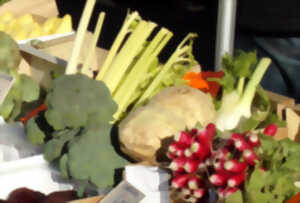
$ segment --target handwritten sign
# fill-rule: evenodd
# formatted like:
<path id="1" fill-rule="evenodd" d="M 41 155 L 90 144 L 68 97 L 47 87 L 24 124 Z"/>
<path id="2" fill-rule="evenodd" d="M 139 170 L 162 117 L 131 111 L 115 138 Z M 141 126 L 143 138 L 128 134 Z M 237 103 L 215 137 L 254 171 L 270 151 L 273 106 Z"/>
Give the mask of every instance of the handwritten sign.
<path id="1" fill-rule="evenodd" d="M 6 97 L 14 82 L 14 78 L 13 77 L 9 75 L 4 73 L 0 73 L 0 105 L 1 105 Z"/>
<path id="2" fill-rule="evenodd" d="M 145 196 L 145 195 L 126 181 L 123 181 L 115 188 L 107 195 L 106 195 L 104 199 L 99 202 L 100 203 L 139 203 Z"/>

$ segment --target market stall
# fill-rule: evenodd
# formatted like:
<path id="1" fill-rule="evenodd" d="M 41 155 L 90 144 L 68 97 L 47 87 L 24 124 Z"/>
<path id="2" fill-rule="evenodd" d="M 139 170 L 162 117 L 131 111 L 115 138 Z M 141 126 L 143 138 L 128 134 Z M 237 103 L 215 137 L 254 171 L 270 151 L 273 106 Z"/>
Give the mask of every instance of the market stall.
<path id="1" fill-rule="evenodd" d="M 21 202 L 65 202 L 82 203 L 139 202 L 146 203 L 187 202 L 228 203 L 281 202 L 296 203 L 300 193 L 300 165 L 298 159 L 300 152 L 299 140 L 300 108 L 293 99 L 264 90 L 259 84 L 271 62 L 270 58 L 258 58 L 255 52 L 233 52 L 232 32 L 221 35 L 226 27 L 219 25 L 217 56 L 221 66 L 214 71 L 203 71 L 193 54 L 194 41 L 199 35 L 189 32 L 163 62 L 159 59 L 161 53 L 176 33 L 149 20 L 143 19 L 143 14 L 135 11 L 129 11 L 109 50 L 96 46 L 102 39 L 101 33 L 105 26 L 105 20 L 109 13 L 101 12 L 93 33 L 87 30 L 97 0 L 87 0 L 77 31 L 72 31 L 72 19 L 68 15 L 58 18 L 54 1 L 43 0 L 18 6 L 19 0 L 13 0 L 2 5 L 0 11 L 0 70 L 0 114 L 2 119 L 0 129 L 0 202 L 16 203 Z M 234 14 L 224 23 L 234 29 Z M 226 11 L 233 11 L 236 4 L 230 4 Z"/>

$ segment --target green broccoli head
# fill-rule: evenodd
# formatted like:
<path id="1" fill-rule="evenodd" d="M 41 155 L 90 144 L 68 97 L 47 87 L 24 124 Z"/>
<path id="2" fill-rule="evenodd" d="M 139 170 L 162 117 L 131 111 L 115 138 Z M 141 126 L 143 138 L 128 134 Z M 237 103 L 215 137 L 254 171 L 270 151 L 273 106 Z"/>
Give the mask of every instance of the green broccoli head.
<path id="1" fill-rule="evenodd" d="M 9 74 L 16 73 L 21 60 L 21 56 L 18 45 L 17 44 L 9 35 L 5 33 L 0 31 L 0 71 Z"/>
<path id="2" fill-rule="evenodd" d="M 112 99 L 109 90 L 102 81 L 93 80 L 86 76 L 81 74 L 77 74 L 75 75 L 64 75 L 54 80 L 52 86 L 49 91 L 46 98 L 46 104 L 48 108 L 45 114 L 46 119 L 55 130 L 59 130 L 67 128 L 77 128 L 107 123 L 113 120 L 113 115 L 117 109 L 117 104 Z"/>

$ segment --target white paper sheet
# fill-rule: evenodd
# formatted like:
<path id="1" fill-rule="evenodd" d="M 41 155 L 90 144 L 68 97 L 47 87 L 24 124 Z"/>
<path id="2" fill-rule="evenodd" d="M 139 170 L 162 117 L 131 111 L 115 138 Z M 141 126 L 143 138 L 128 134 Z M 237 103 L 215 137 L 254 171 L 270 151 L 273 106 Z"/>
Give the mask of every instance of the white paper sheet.
<path id="1" fill-rule="evenodd" d="M 169 203 L 170 201 L 169 197 L 168 184 L 168 174 L 164 170 L 160 169 L 157 167 L 152 167 L 140 165 L 131 165 L 125 167 L 125 172 L 126 180 L 135 187 L 146 195 L 146 197 L 140 202 L 143 203 Z"/>
<path id="2" fill-rule="evenodd" d="M 40 154 L 42 151 L 41 147 L 37 146 L 34 145 L 29 142 L 24 131 L 24 127 L 22 123 L 16 123 L 8 124 L 4 122 L 2 118 L 0 120 L 2 119 L 2 123 L 0 125 L 0 163 L 6 162 L 8 161 L 17 160 L 23 158 L 30 157 L 34 155 Z"/>

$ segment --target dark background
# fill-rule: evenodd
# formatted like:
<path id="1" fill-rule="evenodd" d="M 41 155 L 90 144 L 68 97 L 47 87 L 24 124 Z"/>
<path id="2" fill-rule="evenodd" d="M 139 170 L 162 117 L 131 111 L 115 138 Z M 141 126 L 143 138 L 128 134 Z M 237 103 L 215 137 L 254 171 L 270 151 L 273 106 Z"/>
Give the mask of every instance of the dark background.
<path id="1" fill-rule="evenodd" d="M 155 22 L 162 26 L 166 27 L 175 34 L 162 53 L 162 60 L 164 60 L 176 47 L 183 38 L 190 32 L 195 32 L 199 35 L 194 44 L 194 54 L 196 58 L 203 67 L 203 69 L 213 69 L 215 46 L 216 21 L 217 17 L 216 13 L 217 9 L 216 1 L 212 0 L 208 1 L 190 0 L 153 0 L 149 1 L 145 0 L 98 0 L 96 5 L 90 25 L 88 29 L 93 31 L 99 12 L 104 11 L 106 12 L 106 18 L 103 27 L 99 44 L 99 46 L 109 49 L 122 24 L 127 12 L 128 8 L 131 10 L 137 10 L 144 19 L 150 20 Z M 61 16 L 67 13 L 71 14 L 73 18 L 74 27 L 76 30 L 86 0 L 57 0 L 57 5 Z"/>
<path id="2" fill-rule="evenodd" d="M 99 12 L 104 11 L 107 13 L 101 37 L 101 42 L 97 45 L 109 49 L 122 24 L 128 9 L 139 11 L 142 18 L 153 21 L 172 30 L 175 35 L 164 50 L 162 59 L 165 59 L 175 48 L 188 32 L 196 32 L 199 36 L 195 42 L 194 47 L 194 54 L 199 63 L 201 64 L 204 70 L 213 69 L 214 61 L 216 32 L 218 0 L 97 0 L 97 2 L 89 28 L 89 30 L 93 30 L 96 23 L 97 17 Z M 236 35 L 237 38 L 250 36 L 281 37 L 300 36 L 300 0 L 238 0 Z M 70 13 L 73 17 L 74 29 L 76 29 L 86 0 L 56 0 L 61 17 L 66 13 Z M 236 45 L 240 48 L 249 49 L 249 47 L 243 47 L 245 40 L 240 44 L 241 40 L 236 40 Z"/>

